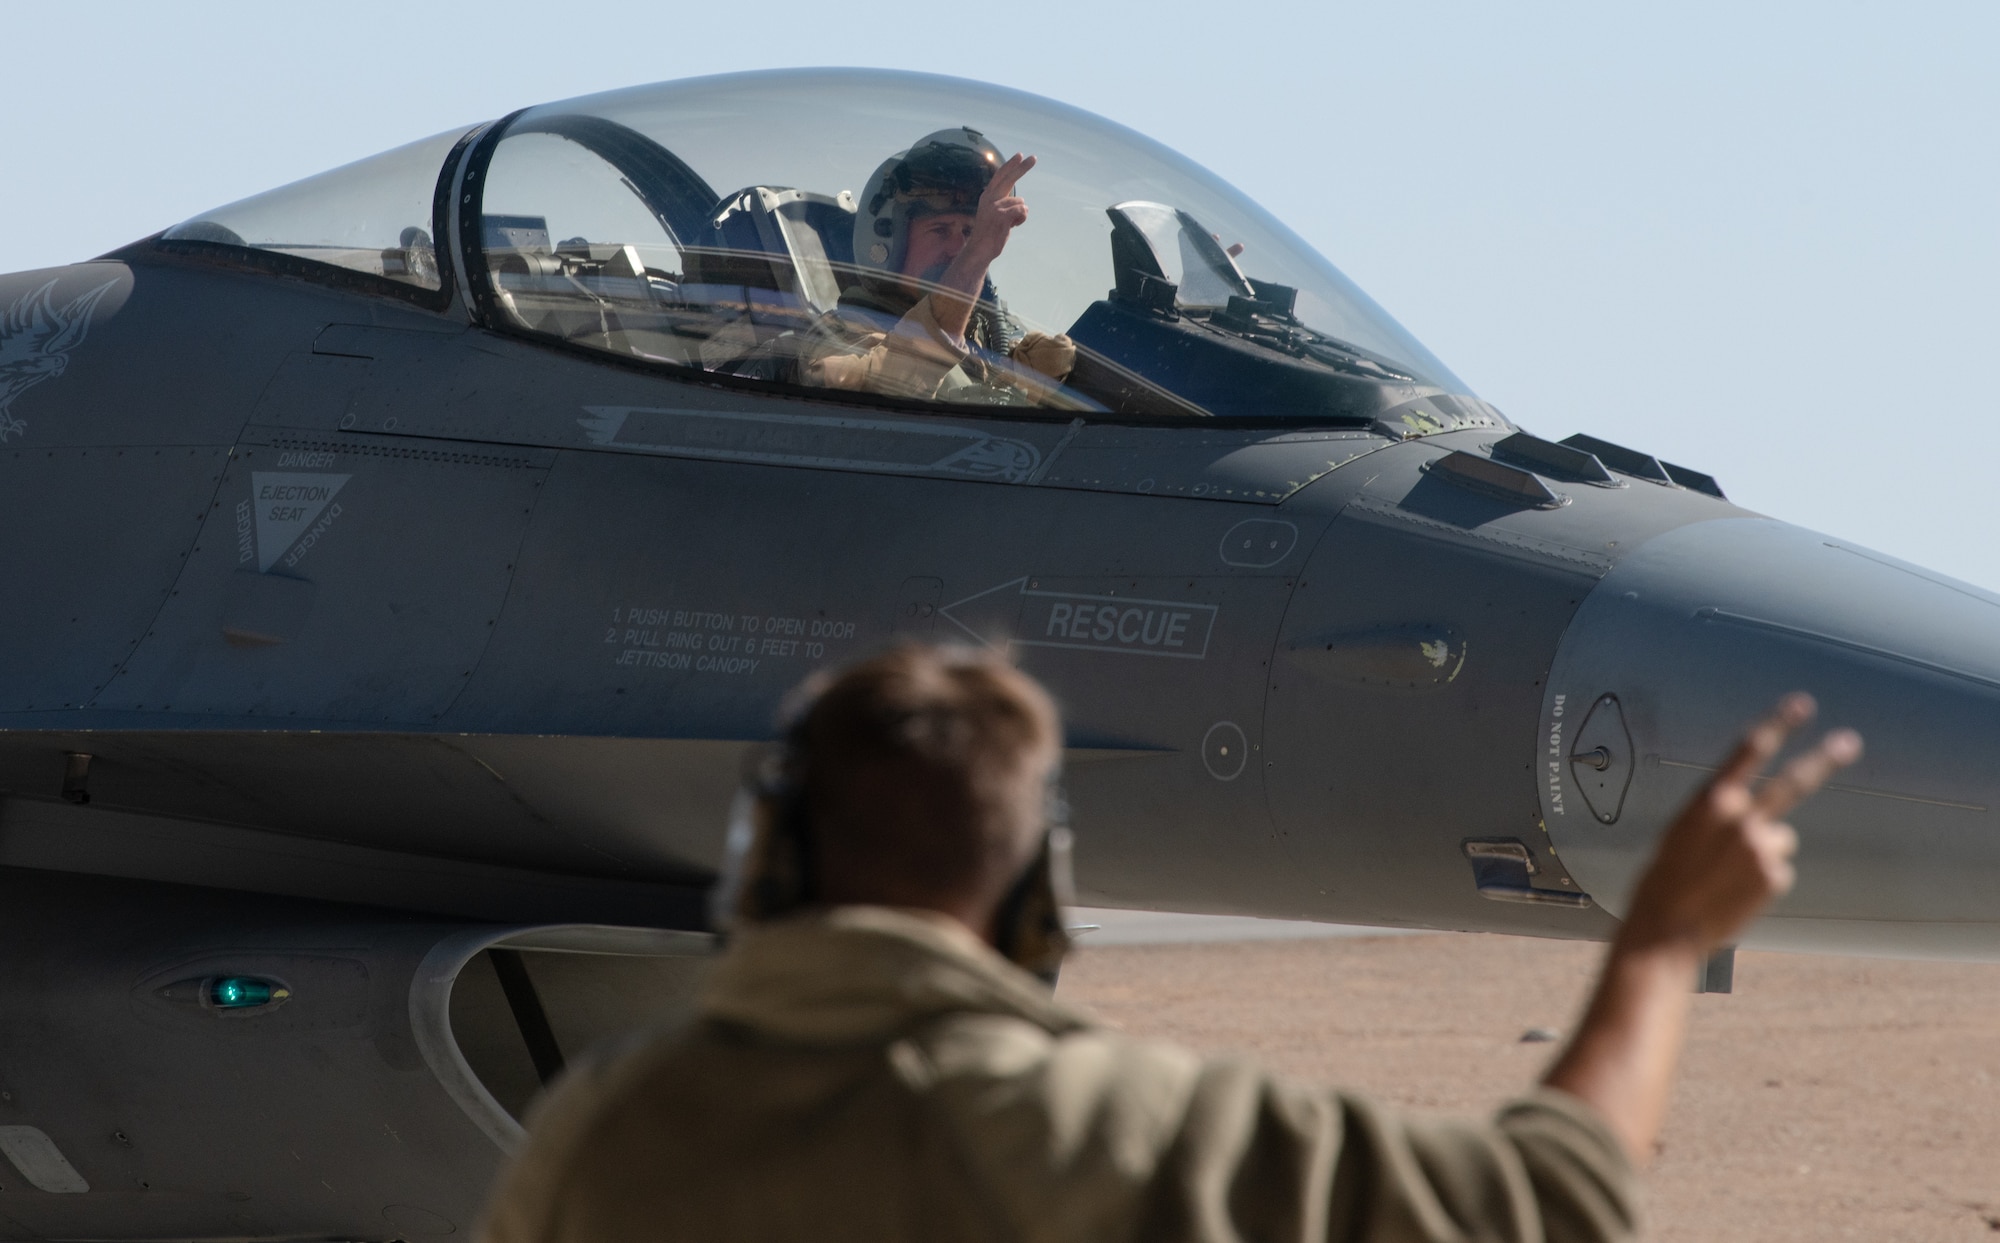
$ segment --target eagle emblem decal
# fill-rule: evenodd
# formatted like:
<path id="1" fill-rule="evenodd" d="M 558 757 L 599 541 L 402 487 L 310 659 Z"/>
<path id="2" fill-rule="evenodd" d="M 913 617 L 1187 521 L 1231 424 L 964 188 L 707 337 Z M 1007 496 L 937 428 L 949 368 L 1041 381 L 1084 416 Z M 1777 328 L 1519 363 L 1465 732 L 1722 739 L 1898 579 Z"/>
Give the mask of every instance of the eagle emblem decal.
<path id="1" fill-rule="evenodd" d="M 26 430 L 26 423 L 12 414 L 11 407 L 22 394 L 40 382 L 60 376 L 67 367 L 68 353 L 84 340 L 99 301 L 117 282 L 108 282 L 57 309 L 51 301 L 56 282 L 51 281 L 14 302 L 0 319 L 0 444 Z"/>

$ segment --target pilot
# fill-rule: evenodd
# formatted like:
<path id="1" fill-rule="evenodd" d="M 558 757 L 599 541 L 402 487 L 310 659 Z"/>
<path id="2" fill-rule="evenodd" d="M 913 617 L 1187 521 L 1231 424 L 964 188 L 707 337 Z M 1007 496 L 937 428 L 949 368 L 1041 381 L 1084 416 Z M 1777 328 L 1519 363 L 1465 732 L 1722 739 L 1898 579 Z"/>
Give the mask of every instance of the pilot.
<path id="1" fill-rule="evenodd" d="M 1003 161 L 997 149 L 976 130 L 961 128 L 937 131 L 884 162 L 871 177 L 857 212 L 854 249 L 859 281 L 843 292 L 839 308 L 816 326 L 808 346 L 804 379 L 829 387 L 944 400 L 1044 400 L 1075 365 L 1075 348 L 1066 336 L 1024 331 L 999 301 L 987 272 L 1028 216 L 1027 203 L 1015 193 L 1018 181 L 1036 165 L 1035 157 L 1017 154 Z"/>
<path id="2" fill-rule="evenodd" d="M 1570 1241 L 1631 1239 L 1639 1229 L 1637 1167 L 1652 1156 L 1699 964 L 1789 884 L 1795 837 L 1781 818 L 1859 750 L 1852 733 L 1832 733 L 1761 786 L 1756 776 L 1813 709 L 1795 695 L 1758 726 L 1670 827 L 1638 886 L 1578 1031 L 1538 1087 L 1483 1120 L 1414 1117 L 1355 1095 L 1291 1083 L 1238 1058 L 1212 1058 L 1123 1035 L 1057 999 L 1047 984 L 1066 945 L 1060 908 L 1065 840 L 1053 784 L 1063 737 L 1048 695 L 993 655 L 905 645 L 809 687 L 782 752 L 741 800 L 719 907 L 733 925 L 692 1020 L 613 1057 L 575 1066 L 530 1118 L 529 1137 L 489 1205 L 482 1243 L 627 1243 L 631 1240 L 1321 1239 Z"/>

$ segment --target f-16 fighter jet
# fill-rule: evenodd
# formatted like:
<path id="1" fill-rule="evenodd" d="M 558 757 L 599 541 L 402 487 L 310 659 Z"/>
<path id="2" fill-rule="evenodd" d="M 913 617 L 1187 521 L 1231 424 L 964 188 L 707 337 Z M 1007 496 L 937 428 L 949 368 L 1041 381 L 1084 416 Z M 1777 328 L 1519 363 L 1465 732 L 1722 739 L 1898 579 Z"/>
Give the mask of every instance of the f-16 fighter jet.
<path id="1" fill-rule="evenodd" d="M 1051 101 L 958 79 L 819 70 L 674 81 L 525 109 L 207 212 L 96 260 L 0 279 L 0 1152 L 0 1233 L 26 1238 L 427 1239 L 466 1229 L 529 1096 L 585 1045 L 672 1007 L 698 976 L 731 799 L 785 692 L 812 671 L 909 637 L 1004 648 L 1062 701 L 1081 895 L 1111 905 L 1587 939 L 1608 937 L 1657 834 L 1750 717 L 1795 686 L 1869 739 L 1869 755 L 1800 814 L 1799 882 L 1749 944 L 1889 954 L 2000 958 L 2000 598 L 1894 559 L 1738 508 L 1709 475 L 1588 435 L 1517 427 L 1294 234 L 1220 179 L 1140 134 Z M 1409 170 L 1355 169 L 1354 194 L 1439 192 Z"/>

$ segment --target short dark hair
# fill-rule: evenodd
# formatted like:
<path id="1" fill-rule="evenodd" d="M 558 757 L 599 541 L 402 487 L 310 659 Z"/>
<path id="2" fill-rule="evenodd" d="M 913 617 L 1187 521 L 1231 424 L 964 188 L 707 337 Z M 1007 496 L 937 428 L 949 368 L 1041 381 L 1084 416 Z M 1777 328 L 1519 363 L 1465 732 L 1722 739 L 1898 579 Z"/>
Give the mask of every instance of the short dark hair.
<path id="1" fill-rule="evenodd" d="M 1032 856 L 1061 742 L 1058 713 L 1041 686 L 993 653 L 971 648 L 906 644 L 803 686 L 791 732 L 793 777 L 826 899 L 922 906 L 941 897 L 996 898 Z"/>

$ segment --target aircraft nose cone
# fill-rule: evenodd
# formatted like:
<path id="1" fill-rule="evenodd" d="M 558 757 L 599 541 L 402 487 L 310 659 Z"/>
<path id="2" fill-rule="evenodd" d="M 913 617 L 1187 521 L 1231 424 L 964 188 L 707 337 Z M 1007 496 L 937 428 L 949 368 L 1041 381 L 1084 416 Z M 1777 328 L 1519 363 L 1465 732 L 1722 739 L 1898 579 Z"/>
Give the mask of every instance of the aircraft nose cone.
<path id="1" fill-rule="evenodd" d="M 1547 828 L 1565 866 L 1600 904 L 1618 915 L 1662 828 L 1727 753 L 1743 726 L 1790 689 L 1806 689 L 1820 700 L 1818 728 L 1852 725 L 1866 738 L 1866 756 L 1791 818 L 1801 835 L 1797 885 L 1745 939 L 1748 945 L 2000 960 L 2000 596 L 1817 533 L 1767 519 L 1745 518 L 1695 524 L 1656 538 L 1623 558 L 1580 607 L 1552 666 L 1537 766 Z"/>

